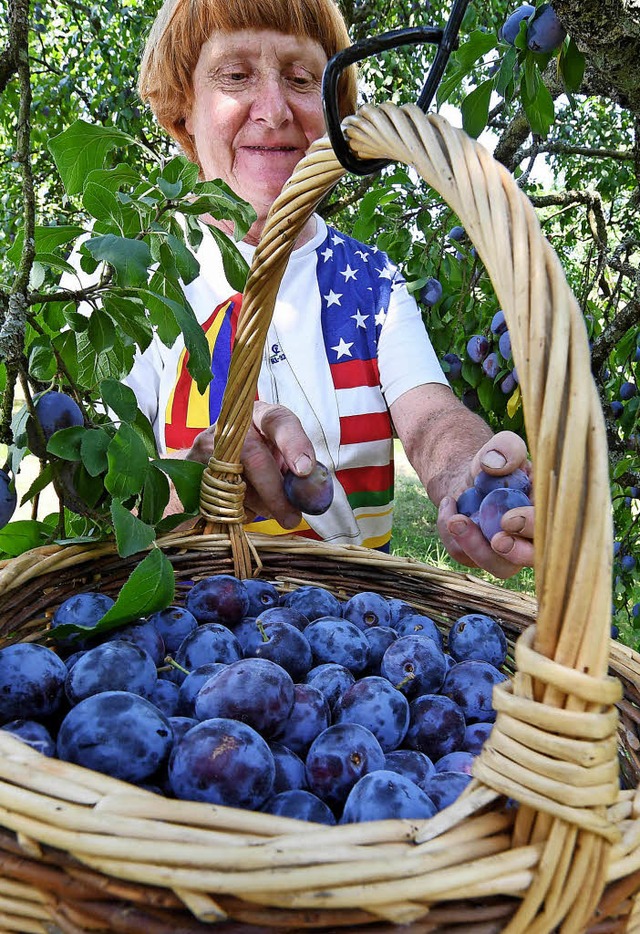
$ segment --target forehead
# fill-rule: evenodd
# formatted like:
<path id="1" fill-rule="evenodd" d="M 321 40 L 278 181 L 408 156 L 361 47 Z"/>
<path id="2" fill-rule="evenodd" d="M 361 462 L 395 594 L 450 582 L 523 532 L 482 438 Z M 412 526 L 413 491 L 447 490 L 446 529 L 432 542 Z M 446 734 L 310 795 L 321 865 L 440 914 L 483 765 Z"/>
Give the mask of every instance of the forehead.
<path id="1" fill-rule="evenodd" d="M 230 32 L 216 31 L 202 47 L 198 65 L 209 68 L 239 59 L 258 62 L 262 60 L 283 63 L 297 62 L 312 70 L 321 72 L 327 62 L 327 56 L 319 42 L 308 37 L 291 35 L 269 30 L 247 29 Z"/>

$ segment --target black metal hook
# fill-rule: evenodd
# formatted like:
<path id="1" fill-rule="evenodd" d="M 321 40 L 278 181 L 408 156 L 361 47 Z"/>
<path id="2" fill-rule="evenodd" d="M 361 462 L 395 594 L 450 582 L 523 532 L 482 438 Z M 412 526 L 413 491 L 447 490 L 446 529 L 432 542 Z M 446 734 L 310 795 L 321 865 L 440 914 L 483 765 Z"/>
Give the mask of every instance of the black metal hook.
<path id="1" fill-rule="evenodd" d="M 348 171 L 360 175 L 368 175 L 378 171 L 390 164 L 390 160 L 361 160 L 354 156 L 342 132 L 337 95 L 338 81 L 343 70 L 348 66 L 380 52 L 401 46 L 424 43 L 438 44 L 438 48 L 423 88 L 416 102 L 417 106 L 425 113 L 428 109 L 441 79 L 452 50 L 458 46 L 457 38 L 460 26 L 470 0 L 454 0 L 450 15 L 444 29 L 428 26 L 404 28 L 369 37 L 339 52 L 330 59 L 324 71 L 322 85 L 323 106 L 327 131 L 337 158 Z"/>

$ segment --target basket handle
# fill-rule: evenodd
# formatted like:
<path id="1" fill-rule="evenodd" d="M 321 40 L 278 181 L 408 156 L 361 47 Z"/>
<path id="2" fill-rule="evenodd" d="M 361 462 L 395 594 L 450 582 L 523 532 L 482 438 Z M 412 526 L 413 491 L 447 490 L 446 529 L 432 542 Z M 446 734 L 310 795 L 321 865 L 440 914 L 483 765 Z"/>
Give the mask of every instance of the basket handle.
<path id="1" fill-rule="evenodd" d="M 342 124 L 351 147 L 360 159 L 390 158 L 413 166 L 458 215 L 486 268 L 507 321 L 522 394 L 527 435 L 534 467 L 536 580 L 539 609 L 535 649 L 561 663 L 600 678 L 607 672 L 611 603 L 612 527 L 605 428 L 599 399 L 591 374 L 588 341 L 583 318 L 555 254 L 542 234 L 533 208 L 508 171 L 479 144 L 437 115 L 424 115 L 415 105 L 365 106 Z M 204 473 L 201 497 L 201 511 L 217 531 L 239 529 L 243 517 L 240 454 L 252 415 L 262 353 L 281 278 L 300 231 L 319 202 L 344 173 L 326 137 L 314 142 L 272 207 L 250 268 L 227 385 L 215 433 L 214 455 Z M 231 493 L 225 493 L 221 505 L 219 490 L 227 484 L 234 488 L 235 506 L 230 510 Z"/>

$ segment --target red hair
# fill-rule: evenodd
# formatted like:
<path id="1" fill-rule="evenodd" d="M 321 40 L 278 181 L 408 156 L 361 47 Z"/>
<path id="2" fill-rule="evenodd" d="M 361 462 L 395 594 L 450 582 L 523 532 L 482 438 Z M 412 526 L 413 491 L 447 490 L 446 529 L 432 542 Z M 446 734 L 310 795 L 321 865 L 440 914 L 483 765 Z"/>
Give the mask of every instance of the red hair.
<path id="1" fill-rule="evenodd" d="M 185 127 L 185 120 L 193 105 L 193 74 L 203 45 L 215 31 L 230 32 L 246 29 L 266 29 L 309 38 L 319 43 L 329 59 L 337 52 L 349 46 L 350 42 L 345 22 L 333 0 L 165 0 L 154 22 L 144 50 L 139 79 L 139 92 L 143 101 L 148 102 L 158 122 L 181 146 L 188 158 L 198 163 L 193 141 Z M 338 98 L 341 118 L 356 110 L 356 69 L 352 66 L 343 72 L 339 83 Z"/>

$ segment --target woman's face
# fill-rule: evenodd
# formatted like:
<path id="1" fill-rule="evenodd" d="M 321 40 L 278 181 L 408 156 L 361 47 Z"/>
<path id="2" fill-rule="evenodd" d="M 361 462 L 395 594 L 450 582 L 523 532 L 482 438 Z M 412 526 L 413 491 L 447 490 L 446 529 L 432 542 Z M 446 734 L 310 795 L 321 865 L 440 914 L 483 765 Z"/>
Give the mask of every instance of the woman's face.
<path id="1" fill-rule="evenodd" d="M 186 120 L 186 129 L 193 137 L 204 176 L 207 180 L 221 178 L 241 197 L 252 204 L 262 223 L 274 200 L 311 143 L 325 132 L 321 96 L 321 78 L 327 58 L 320 44 L 308 38 L 286 35 L 275 31 L 250 29 L 227 33 L 215 33 L 203 46 L 194 73 L 194 104 Z"/>

